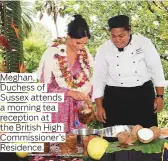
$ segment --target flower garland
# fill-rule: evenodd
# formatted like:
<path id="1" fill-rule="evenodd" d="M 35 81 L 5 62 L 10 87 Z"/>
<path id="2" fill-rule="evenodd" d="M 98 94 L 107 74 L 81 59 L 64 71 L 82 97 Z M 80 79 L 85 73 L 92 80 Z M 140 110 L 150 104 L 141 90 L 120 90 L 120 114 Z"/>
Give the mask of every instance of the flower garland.
<path id="1" fill-rule="evenodd" d="M 77 91 L 87 91 L 89 92 L 91 88 L 91 86 L 90 79 L 92 74 L 91 71 L 91 60 L 90 60 L 86 50 L 84 50 L 78 55 L 78 59 L 81 67 L 83 69 L 77 74 L 73 75 L 70 73 L 70 69 L 68 66 L 66 51 L 66 45 L 62 43 L 61 45 L 57 45 L 56 47 L 58 48 L 58 53 L 54 55 L 54 59 L 56 60 L 56 67 L 57 71 L 55 71 L 55 73 L 56 79 L 60 86 L 66 87 L 70 89 L 74 89 Z"/>

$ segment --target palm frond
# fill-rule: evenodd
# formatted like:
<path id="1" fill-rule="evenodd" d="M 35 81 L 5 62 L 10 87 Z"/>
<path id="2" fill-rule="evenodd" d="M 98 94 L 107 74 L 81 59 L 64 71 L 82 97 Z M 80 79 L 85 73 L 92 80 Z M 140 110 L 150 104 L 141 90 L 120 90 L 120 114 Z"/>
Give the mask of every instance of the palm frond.
<path id="1" fill-rule="evenodd" d="M 21 16 L 23 28 L 25 30 L 23 30 L 24 32 L 23 33 L 24 37 L 27 37 L 29 32 L 30 32 L 32 28 L 34 25 L 33 17 L 35 17 L 36 12 L 33 8 L 32 4 L 30 2 L 22 1 L 21 2 L 21 6 L 22 12 Z"/>
<path id="2" fill-rule="evenodd" d="M 2 6 L 3 4 L 2 11 L 1 13 L 0 11 L 1 17 L 1 21 L 3 25 L 1 25 L 2 32 L 6 39 L 9 41 L 10 45 L 9 49 L 5 49 L 4 58 L 6 62 L 6 66 L 7 72 L 19 72 L 19 67 L 18 65 L 21 60 L 22 62 L 23 56 L 23 44 L 22 39 L 23 41 L 22 25 L 21 14 L 22 12 L 20 4 L 20 1 L 2 1 Z"/>

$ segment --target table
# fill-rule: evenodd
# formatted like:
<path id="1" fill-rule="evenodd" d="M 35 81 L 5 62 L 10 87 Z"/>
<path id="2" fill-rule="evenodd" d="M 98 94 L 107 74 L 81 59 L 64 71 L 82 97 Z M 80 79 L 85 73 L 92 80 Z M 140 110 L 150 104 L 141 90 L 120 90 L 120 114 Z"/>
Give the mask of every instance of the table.
<path id="1" fill-rule="evenodd" d="M 82 161 L 81 157 L 82 158 L 83 157 L 82 153 L 80 156 L 79 154 L 75 155 L 57 155 L 55 156 L 51 154 L 38 154 L 38 157 L 35 159 L 37 159 L 41 161 L 45 161 L 45 159 L 48 161 L 48 160 L 59 161 L 65 160 L 66 161 L 72 161 L 74 158 L 79 159 L 81 160 L 79 161 Z M 34 160 L 36 155 L 37 156 L 36 154 L 31 154 L 28 156 L 28 160 L 22 160 L 25 161 L 31 161 L 34 157 Z M 44 158 L 42 159 L 39 158 Z M 77 159 L 76 161 L 78 161 Z"/>
<path id="2" fill-rule="evenodd" d="M 162 149 L 158 150 L 156 150 L 158 146 L 161 147 L 165 141 L 166 142 L 167 142 L 167 138 L 165 139 L 160 139 L 154 141 L 150 144 L 150 148 L 148 148 L 149 144 L 143 144 L 143 148 L 145 148 L 149 150 L 148 153 L 146 150 L 146 153 L 138 150 L 143 149 L 141 148 L 139 149 L 137 148 L 133 149 L 135 148 L 125 150 L 119 151 L 117 150 L 118 146 L 117 147 L 117 142 L 114 142 L 113 146 L 111 146 L 113 152 L 111 153 L 107 153 L 102 157 L 100 161 L 162 161 Z M 168 150 L 165 150 L 164 156 L 165 160 L 163 161 L 168 161 Z M 138 147 L 142 147 L 140 144 Z"/>
<path id="3" fill-rule="evenodd" d="M 123 151 L 111 153 L 106 154 L 102 157 L 100 161 L 161 161 L 161 155 L 162 155 L 161 153 L 157 154 L 145 154 L 139 151 L 139 152 L 132 150 L 128 151 Z"/>
<path id="4" fill-rule="evenodd" d="M 100 161 L 161 161 L 161 156 L 160 152 L 159 154 L 145 154 L 141 152 L 133 151 L 135 150 L 132 150 L 128 151 L 123 151 L 111 153 L 106 154 L 102 157 Z M 19 159 L 15 154 L 16 153 L 0 153 L 0 160 L 5 161 L 29 161 L 33 158 L 31 157 L 27 157 L 23 159 Z M 74 159 L 70 158 L 67 158 L 64 160 L 68 161 L 72 161 Z M 61 157 L 59 157 L 54 160 L 56 161 L 60 161 Z M 48 157 L 49 156 L 44 157 L 47 159 Z M 167 161 L 168 159 L 168 157 L 167 160 L 164 161 Z"/>
<path id="5" fill-rule="evenodd" d="M 159 149 L 158 153 L 153 153 L 147 154 L 140 151 L 137 151 L 129 149 L 125 150 L 124 148 L 122 151 L 117 151 L 117 149 L 116 149 L 118 146 L 114 144 L 112 144 L 116 146 L 112 147 L 114 146 L 111 147 L 113 152 L 104 154 L 100 161 L 161 161 L 161 154 Z M 23 159 L 19 159 L 16 155 L 15 153 L 0 153 L 0 161 L 30 161 L 33 157 L 31 153 L 30 156 Z M 59 161 L 62 159 L 67 158 L 64 160 L 68 161 L 72 161 L 74 157 L 77 158 L 82 158 L 83 155 L 80 153 L 81 156 L 76 157 L 77 154 L 74 155 L 76 156 L 69 156 L 67 155 L 63 157 L 63 156 L 56 155 L 58 156 L 56 157 L 52 157 L 53 159 L 53 161 Z M 51 158 L 51 154 L 40 154 L 40 156 L 44 156 L 46 160 L 47 161 Z M 167 151 L 167 156 L 164 158 L 167 158 L 163 161 L 168 161 L 168 150 Z M 89 161 L 93 161 L 95 160 L 89 159 L 87 160 Z M 156 147 L 156 144 L 154 144 L 154 147 Z M 157 142 L 158 143 L 161 141 Z M 160 148 L 160 143 L 159 146 Z M 150 146 L 152 146 L 151 144 Z M 151 149 L 153 149 L 152 147 Z M 114 149 L 116 150 L 113 150 Z"/>

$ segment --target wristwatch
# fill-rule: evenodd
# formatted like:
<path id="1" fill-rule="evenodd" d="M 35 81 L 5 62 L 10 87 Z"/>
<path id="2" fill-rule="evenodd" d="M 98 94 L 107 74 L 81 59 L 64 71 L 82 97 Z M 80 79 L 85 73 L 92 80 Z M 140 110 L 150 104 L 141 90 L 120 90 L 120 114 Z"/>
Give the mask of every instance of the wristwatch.
<path id="1" fill-rule="evenodd" d="M 159 97 L 163 99 L 164 97 L 164 95 L 157 94 L 156 97 Z"/>

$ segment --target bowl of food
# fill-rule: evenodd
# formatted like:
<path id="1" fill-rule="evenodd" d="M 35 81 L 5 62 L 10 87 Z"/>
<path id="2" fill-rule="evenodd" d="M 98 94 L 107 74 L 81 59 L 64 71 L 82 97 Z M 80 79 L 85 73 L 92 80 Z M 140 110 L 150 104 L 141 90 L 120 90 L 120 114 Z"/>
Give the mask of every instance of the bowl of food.
<path id="1" fill-rule="evenodd" d="M 70 134 L 71 133 L 77 135 L 85 136 L 89 135 L 93 135 L 98 133 L 98 130 L 97 129 L 87 128 L 82 128 L 80 129 L 75 129 L 71 130 Z"/>
<path id="2" fill-rule="evenodd" d="M 134 126 L 132 125 L 114 125 L 116 126 L 112 126 L 100 129 L 101 130 L 98 130 L 97 134 L 102 137 L 109 141 L 116 141 L 117 139 L 117 134 L 123 131 L 131 132 L 131 131 Z"/>
<path id="3" fill-rule="evenodd" d="M 77 142 L 79 143 L 83 143 L 83 138 L 87 136 L 93 135 L 97 135 L 98 133 L 98 129 L 86 128 L 82 128 L 80 129 L 75 129 L 71 130 L 71 132 L 69 133 L 76 135 L 77 135 Z"/>

